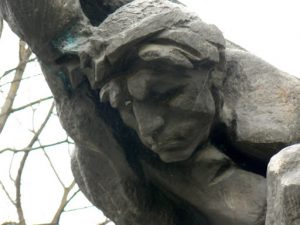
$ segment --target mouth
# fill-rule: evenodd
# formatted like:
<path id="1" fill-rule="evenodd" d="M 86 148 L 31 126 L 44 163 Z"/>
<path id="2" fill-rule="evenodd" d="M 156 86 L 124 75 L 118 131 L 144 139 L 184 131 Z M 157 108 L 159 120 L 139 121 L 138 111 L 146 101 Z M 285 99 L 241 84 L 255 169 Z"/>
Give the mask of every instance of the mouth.
<path id="1" fill-rule="evenodd" d="M 168 152 L 179 151 L 177 150 L 181 149 L 186 145 L 179 141 L 171 141 L 173 142 L 168 141 L 167 144 L 159 143 L 155 143 L 151 144 L 151 149 L 156 152 L 159 153 Z"/>
<path id="2" fill-rule="evenodd" d="M 194 151 L 194 148 L 184 147 L 177 147 L 173 148 L 168 148 L 160 149 L 160 152 L 159 150 L 158 154 L 161 160 L 167 163 L 177 162 L 186 160 L 191 156 Z"/>
<path id="3" fill-rule="evenodd" d="M 167 145 L 152 145 L 151 148 L 152 151 L 159 155 L 160 159 L 164 162 L 169 163 L 183 161 L 187 159 L 191 156 L 195 149 L 196 148 L 192 145 L 187 145 L 187 143 L 183 143 L 179 141 L 174 141 L 174 142 L 166 144 Z"/>
<path id="4" fill-rule="evenodd" d="M 195 141 L 195 139 L 190 137 L 181 140 L 175 139 L 177 140 L 171 139 L 173 140 L 165 140 L 162 142 L 153 142 L 147 146 L 152 150 L 152 151 L 158 154 L 161 160 L 167 163 L 183 161 L 189 158 L 198 146 L 198 141 Z"/>

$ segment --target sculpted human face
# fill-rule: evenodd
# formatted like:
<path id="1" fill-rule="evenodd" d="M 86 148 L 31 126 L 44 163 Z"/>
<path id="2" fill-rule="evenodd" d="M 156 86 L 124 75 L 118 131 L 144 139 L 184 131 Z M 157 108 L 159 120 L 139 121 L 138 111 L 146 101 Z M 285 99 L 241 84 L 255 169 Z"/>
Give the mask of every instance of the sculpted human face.
<path id="1" fill-rule="evenodd" d="M 143 144 L 159 155 L 164 162 L 172 162 L 184 160 L 190 157 L 198 145 L 200 145 L 207 141 L 213 121 L 215 113 L 215 104 L 209 88 L 208 76 L 210 69 L 181 69 L 165 65 L 166 66 L 141 65 L 134 66 L 130 71 L 115 78 L 110 81 L 103 86 L 100 92 L 100 97 L 102 101 L 109 101 L 111 105 L 119 111 L 124 123 L 135 130 Z"/>

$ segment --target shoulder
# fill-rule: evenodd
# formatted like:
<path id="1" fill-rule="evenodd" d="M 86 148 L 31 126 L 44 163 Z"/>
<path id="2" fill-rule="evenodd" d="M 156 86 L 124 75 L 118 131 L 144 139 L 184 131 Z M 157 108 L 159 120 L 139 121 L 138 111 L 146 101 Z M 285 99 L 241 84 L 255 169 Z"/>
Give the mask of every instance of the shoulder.
<path id="1" fill-rule="evenodd" d="M 300 115 L 300 100 L 298 97 L 300 94 L 300 81 L 295 77 L 281 71 L 275 67 L 256 56 L 240 48 L 232 46 L 226 50 L 226 57 L 227 63 L 226 72 L 226 76 L 222 90 L 224 97 L 224 104 L 221 113 L 221 118 L 226 125 L 231 140 L 237 149 L 249 155 L 268 161 L 270 157 L 280 150 L 283 147 L 300 140 L 300 123 L 298 119 Z"/>

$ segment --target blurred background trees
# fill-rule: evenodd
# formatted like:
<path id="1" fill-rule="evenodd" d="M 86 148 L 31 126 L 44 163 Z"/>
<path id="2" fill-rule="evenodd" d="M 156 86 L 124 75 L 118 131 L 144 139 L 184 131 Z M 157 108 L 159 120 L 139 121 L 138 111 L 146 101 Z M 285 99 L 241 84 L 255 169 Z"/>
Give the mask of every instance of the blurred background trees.
<path id="1" fill-rule="evenodd" d="M 0 19 L 0 32 L 1 36 L 0 43 L 0 161 L 0 224 L 13 225 L 49 224 L 96 224 L 96 220 L 99 224 L 108 224 L 109 222 L 100 211 L 94 208 L 82 195 L 74 181 L 70 167 L 70 153 L 72 155 L 73 143 L 60 126 L 52 96 L 39 67 L 37 60 L 25 43 L 12 34 L 7 25 Z"/>

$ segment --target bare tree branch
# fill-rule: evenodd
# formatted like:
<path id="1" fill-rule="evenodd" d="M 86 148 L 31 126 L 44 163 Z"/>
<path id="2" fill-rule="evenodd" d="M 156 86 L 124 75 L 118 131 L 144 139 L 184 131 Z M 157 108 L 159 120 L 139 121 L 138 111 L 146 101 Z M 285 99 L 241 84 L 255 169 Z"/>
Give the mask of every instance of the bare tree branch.
<path id="1" fill-rule="evenodd" d="M 1 84 L 0 87 L 1 88 L 7 85 L 10 85 L 11 83 L 25 80 L 30 79 L 34 77 L 42 76 L 42 73 L 37 74 L 26 77 L 23 78 L 22 76 L 22 79 L 18 80 L 11 81 Z M 1 81 L 1 77 L 0 79 Z"/>
<path id="2" fill-rule="evenodd" d="M 39 140 L 39 137 L 49 120 L 53 112 L 54 107 L 54 103 L 53 103 L 46 117 L 43 122 L 36 131 L 33 131 L 33 136 L 27 146 L 22 149 L 16 149 L 8 148 L 0 150 L 0 154 L 9 151 L 14 153 L 10 163 L 9 174 L 10 180 L 15 184 L 15 196 L 10 194 L 8 189 L 0 179 L 0 186 L 9 200 L 15 207 L 17 211 L 19 222 L 11 224 L 26 225 L 25 217 L 22 205 L 22 198 L 21 194 L 23 173 L 26 163 L 31 151 L 35 150 L 42 149 L 52 169 L 63 188 L 63 194 L 59 205 L 50 223 L 38 224 L 41 225 L 58 225 L 61 217 L 64 212 L 68 212 L 78 210 L 89 208 L 94 206 L 87 206 L 68 210 L 64 210 L 67 206 L 80 191 L 79 189 L 75 191 L 75 180 L 68 186 L 65 185 L 49 156 L 46 151 L 46 148 L 65 143 L 74 144 L 68 138 L 62 141 L 45 145 L 42 145 Z M 19 62 L 17 67 L 7 71 L 0 77 L 0 80 L 7 75 L 14 71 L 15 71 L 13 80 L 3 85 L 10 85 L 10 87 L 7 96 L 3 105 L 0 109 L 0 135 L 3 130 L 9 116 L 13 113 L 41 103 L 54 98 L 52 96 L 46 97 L 29 103 L 17 108 L 12 108 L 21 82 L 26 78 L 23 77 L 26 66 L 28 62 L 36 61 L 36 58 L 30 60 L 31 52 L 30 48 L 26 48 L 26 43 L 20 40 L 19 55 Z M 18 169 L 15 180 L 12 171 L 14 157 L 16 153 L 23 153 Z M 3 23 L 2 18 L 0 18 L 0 38 L 2 33 Z M 109 223 L 110 221 L 106 220 L 102 225 Z M 33 147 L 38 142 L 40 146 Z"/>
<path id="3" fill-rule="evenodd" d="M 1 75 L 3 76 L 0 76 L 0 80 L 9 74 L 13 72 L 18 69 L 18 67 L 23 65 L 23 66 L 27 64 L 28 63 L 35 61 L 37 58 L 31 58 L 33 59 L 28 59 L 28 60 L 22 63 L 19 63 L 17 67 L 11 69 L 6 71 Z"/>
<path id="4" fill-rule="evenodd" d="M 29 153 L 30 152 L 26 152 L 23 157 L 21 161 L 17 176 L 15 185 L 16 187 L 16 206 L 17 212 L 19 219 L 19 224 L 22 225 L 26 225 L 25 219 L 22 206 L 21 203 L 21 180 L 25 164 L 25 163 L 28 157 Z"/>
<path id="5" fill-rule="evenodd" d="M 42 146 L 39 140 L 40 147 L 43 151 L 43 152 L 49 163 L 55 175 L 59 182 L 65 190 L 66 187 L 59 175 L 52 162 L 49 156 L 45 150 Z"/>
<path id="6" fill-rule="evenodd" d="M 63 140 L 61 141 L 49 144 L 36 147 L 29 148 L 27 147 L 23 149 L 17 149 L 7 148 L 0 150 L 0 154 L 8 151 L 10 152 L 17 153 L 21 153 L 28 152 L 41 149 L 42 148 L 46 148 L 51 147 L 65 143 L 69 143 L 68 142 L 67 140 Z"/>
<path id="7" fill-rule="evenodd" d="M 53 99 L 53 96 L 47 96 L 49 97 L 42 98 L 38 100 L 27 104 L 17 108 L 12 109 L 11 112 L 11 113 L 22 110 L 28 107 L 30 107 L 36 104 L 38 104 L 45 101 L 52 99 Z"/>
<path id="8" fill-rule="evenodd" d="M 67 143 L 71 145 L 75 145 L 75 144 L 72 140 L 71 138 L 71 141 L 69 135 L 67 138 Z"/>
<path id="9" fill-rule="evenodd" d="M 0 185 L 7 197 L 14 206 L 16 206 L 16 203 L 10 195 L 9 193 L 2 182 L 0 180 Z"/>
<path id="10" fill-rule="evenodd" d="M 65 213 L 77 211 L 86 209 L 96 207 L 92 205 L 90 205 L 88 206 L 77 208 L 72 209 L 64 210 Z"/>
<path id="11" fill-rule="evenodd" d="M 22 176 L 24 169 L 25 164 L 30 152 L 31 151 L 26 151 L 20 163 L 16 180 L 16 206 L 19 219 L 19 225 L 26 225 L 25 219 L 22 206 L 21 203 L 21 182 Z M 51 116 L 52 112 L 54 108 L 54 103 L 52 103 L 52 105 L 45 119 L 33 137 L 27 147 L 28 148 L 32 148 L 32 147 L 38 139 L 39 136 L 43 130 Z"/>
<path id="12" fill-rule="evenodd" d="M 80 189 L 77 190 L 70 196 L 65 205 L 63 212 L 66 212 L 65 207 L 66 209 L 66 206 L 72 201 L 70 200 L 74 200 L 73 199 L 80 191 Z"/>
<path id="13" fill-rule="evenodd" d="M 2 131 L 8 118 L 9 114 L 8 112 L 10 112 L 20 84 L 20 81 L 14 82 L 16 80 L 21 80 L 21 79 L 23 75 L 27 64 L 27 60 L 28 60 L 31 54 L 31 50 L 28 48 L 26 48 L 26 43 L 21 40 L 20 39 L 19 56 L 20 60 L 14 77 L 13 82 L 10 87 L 10 89 L 7 96 L 3 106 L 2 106 L 0 114 L 0 135 Z"/>
<path id="14" fill-rule="evenodd" d="M 15 155 L 15 152 L 11 158 L 9 170 L 9 177 L 11 181 L 15 184 L 16 182 L 17 181 L 13 178 L 12 173 L 12 167 Z"/>
<path id="15" fill-rule="evenodd" d="M 59 224 L 60 219 L 62 214 L 63 213 L 66 206 L 69 202 L 68 200 L 68 196 L 72 189 L 75 185 L 76 184 L 74 180 L 69 187 L 64 188 L 64 190 L 63 195 L 61 199 L 60 204 L 51 222 L 53 224 Z M 75 196 L 73 195 L 70 197 L 72 198 Z"/>
<path id="16" fill-rule="evenodd" d="M 48 100 L 53 99 L 53 96 L 47 96 L 49 97 L 42 98 L 38 100 L 31 102 L 25 105 L 21 106 L 17 108 L 12 109 L 8 112 L 5 113 L 8 114 L 16 112 L 32 106 L 43 102 Z M 4 114 L 0 114 L 0 118 L 2 116 L 4 116 Z"/>
<path id="17" fill-rule="evenodd" d="M 59 224 L 60 217 L 68 203 L 71 201 L 78 192 L 77 190 L 73 195 L 72 194 L 69 198 L 69 195 L 75 185 L 75 181 L 72 182 L 70 186 L 66 187 L 63 183 L 53 165 L 52 162 L 49 157 L 44 148 L 46 147 L 41 145 L 36 148 L 39 149 L 43 149 L 46 156 L 51 166 L 59 181 L 62 185 L 64 190 L 63 195 L 61 199 L 60 204 L 50 224 Z M 18 225 L 26 225 L 23 212 L 21 205 L 21 196 L 20 192 L 21 184 L 21 178 L 25 163 L 28 156 L 30 152 L 31 151 L 27 150 L 24 155 L 20 164 L 16 181 L 17 194 L 16 201 L 17 212 L 18 212 L 20 224 Z M 43 123 L 35 134 L 28 146 L 24 149 L 33 149 L 32 147 L 38 140 L 39 142 L 38 138 L 48 121 L 52 113 L 54 107 L 54 103 L 53 103 L 50 110 L 49 111 L 47 116 Z M 68 138 L 67 139 L 60 143 L 68 142 Z"/>
<path id="18" fill-rule="evenodd" d="M 31 140 L 28 146 L 26 147 L 28 148 L 32 148 L 32 147 L 37 140 L 38 140 L 39 136 L 43 130 L 51 116 L 53 110 L 55 105 L 54 106 L 54 102 L 53 102 L 44 121 L 43 122 L 36 133 L 35 134 L 33 138 Z"/>
<path id="19" fill-rule="evenodd" d="M 88 206 L 67 210 L 65 210 L 68 205 L 81 190 L 75 188 L 75 180 L 69 186 L 65 185 L 58 172 L 55 168 L 52 161 L 47 153 L 46 148 L 65 143 L 74 144 L 73 142 L 68 139 L 46 145 L 42 145 L 39 140 L 39 137 L 53 113 L 54 105 L 53 103 L 48 113 L 43 122 L 36 131 L 32 130 L 33 136 L 28 144 L 25 148 L 19 149 L 6 148 L 0 151 L 0 154 L 9 151 L 13 153 L 9 169 L 9 178 L 15 186 L 15 193 L 9 192 L 10 189 L 0 180 L 0 189 L 2 188 L 5 194 L 9 200 L 16 208 L 19 220 L 19 223 L 9 222 L 6 224 L 26 225 L 25 217 L 22 205 L 22 198 L 21 194 L 23 174 L 27 161 L 31 151 L 42 149 L 52 169 L 63 188 L 63 194 L 59 205 L 55 214 L 52 219 L 51 223 L 37 224 L 36 225 L 58 225 L 61 217 L 64 212 L 68 212 L 78 210 L 89 208 L 94 206 Z M 26 104 L 17 108 L 13 108 L 13 106 L 21 81 L 33 77 L 24 77 L 24 72 L 28 63 L 35 61 L 37 58 L 30 59 L 31 54 L 31 50 L 26 47 L 26 43 L 20 40 L 19 55 L 19 62 L 16 68 L 8 70 L 0 77 L 0 81 L 9 74 L 13 75 L 13 71 L 15 74 L 11 82 L 4 83 L 6 80 L 1 83 L 0 88 L 5 85 L 10 88 L 2 108 L 0 105 L 0 134 L 1 134 L 10 115 L 15 112 L 20 111 L 29 107 L 35 108 L 34 105 L 53 99 L 52 95 Z M 22 153 L 22 157 L 17 169 L 17 176 L 12 170 L 16 164 L 12 164 L 17 153 Z M 1 37 L 3 26 L 3 21 L 0 17 L 0 37 Z M 111 221 L 107 220 L 100 225 L 104 225 Z M 38 141 L 39 146 L 35 145 Z M 11 80 L 10 76 L 8 80 Z"/>

